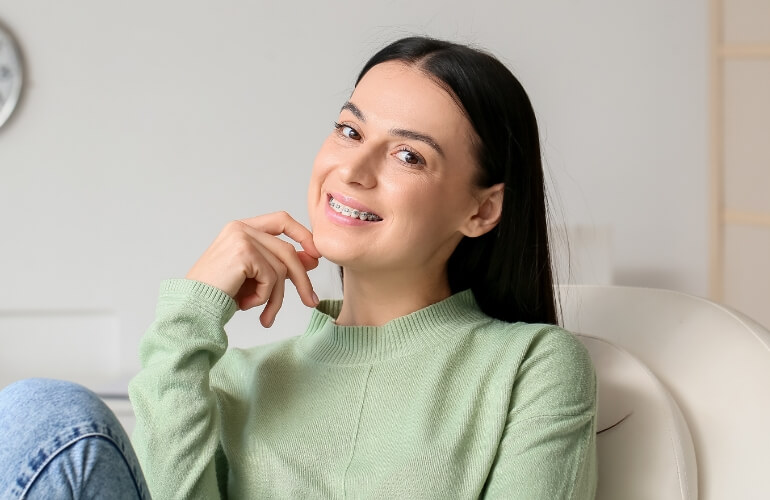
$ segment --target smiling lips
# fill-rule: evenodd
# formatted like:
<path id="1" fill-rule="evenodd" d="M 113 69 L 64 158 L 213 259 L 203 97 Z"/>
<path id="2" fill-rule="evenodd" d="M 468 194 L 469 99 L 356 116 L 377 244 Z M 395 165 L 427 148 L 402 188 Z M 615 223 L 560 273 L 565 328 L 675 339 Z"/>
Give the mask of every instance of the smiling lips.
<path id="1" fill-rule="evenodd" d="M 363 221 L 377 222 L 383 219 L 374 213 L 360 210 L 350 207 L 336 200 L 333 196 L 329 195 L 329 206 L 336 212 L 344 216 Z"/>

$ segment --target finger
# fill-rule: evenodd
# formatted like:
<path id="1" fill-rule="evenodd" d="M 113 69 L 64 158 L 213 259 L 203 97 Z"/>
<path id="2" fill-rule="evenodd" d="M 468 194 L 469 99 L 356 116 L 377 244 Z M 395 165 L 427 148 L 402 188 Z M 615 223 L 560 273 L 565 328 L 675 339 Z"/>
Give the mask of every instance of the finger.
<path id="1" fill-rule="evenodd" d="M 293 218 L 285 211 L 274 213 L 241 220 L 245 224 L 261 231 L 266 232 L 275 236 L 284 234 L 296 242 L 310 255 L 316 258 L 320 258 L 321 256 L 314 244 L 312 232 L 307 228 Z"/>
<path id="2" fill-rule="evenodd" d="M 269 299 L 276 281 L 284 281 L 284 275 L 276 271 L 284 267 L 278 260 L 267 251 L 256 251 L 250 263 L 251 267 L 246 273 L 246 279 L 238 293 L 238 304 L 241 309 L 245 310 L 265 304 Z"/>
<path id="3" fill-rule="evenodd" d="M 262 304 L 264 301 L 260 303 L 261 299 L 257 296 L 255 291 L 257 284 L 256 280 L 252 279 L 246 279 L 234 297 L 239 309 L 244 311 Z"/>
<path id="4" fill-rule="evenodd" d="M 266 328 L 271 327 L 275 320 L 275 318 L 282 305 L 285 292 L 285 279 L 281 279 L 276 282 L 272 290 L 272 292 L 265 308 L 260 315 L 260 323 Z"/>
<path id="5" fill-rule="evenodd" d="M 297 291 L 303 303 L 309 307 L 315 307 L 318 303 L 318 298 L 314 291 L 313 286 L 305 266 L 298 253 L 291 244 L 287 243 L 276 238 L 270 238 L 269 241 L 265 241 L 264 245 L 274 252 L 277 257 L 285 264 L 287 272 L 288 278 L 293 284 Z"/>
<path id="6" fill-rule="evenodd" d="M 287 268 L 277 255 L 271 253 L 270 248 L 263 248 L 263 255 L 265 259 L 269 264 L 275 276 L 275 280 L 272 284 L 267 302 L 265 308 L 260 316 L 260 322 L 266 327 L 270 327 L 273 323 L 277 314 L 281 307 L 283 302 L 285 286 L 285 282 L 287 273 Z M 271 240 L 277 240 L 273 237 L 267 237 Z"/>
<path id="7" fill-rule="evenodd" d="M 302 263 L 306 271 L 314 270 L 319 264 L 319 259 L 309 255 L 304 251 L 300 251 L 296 253 L 298 257 Z"/>
<path id="8" fill-rule="evenodd" d="M 318 298 L 313 289 L 312 284 L 308 275 L 308 270 L 293 245 L 268 234 L 257 230 L 248 226 L 244 226 L 244 230 L 248 233 L 261 245 L 266 249 L 264 256 L 274 255 L 286 268 L 288 276 L 297 290 L 303 303 L 309 307 L 315 307 L 318 303 Z M 308 259 L 308 266 L 313 263 Z M 305 258 L 313 259 L 312 255 Z"/>

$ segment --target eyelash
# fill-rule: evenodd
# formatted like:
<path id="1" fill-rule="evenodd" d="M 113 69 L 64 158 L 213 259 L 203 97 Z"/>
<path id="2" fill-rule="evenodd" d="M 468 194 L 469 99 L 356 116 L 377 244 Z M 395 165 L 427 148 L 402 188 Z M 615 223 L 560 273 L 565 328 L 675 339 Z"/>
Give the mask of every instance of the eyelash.
<path id="1" fill-rule="evenodd" d="M 412 164 L 404 161 L 400 159 L 397 159 L 402 163 L 408 165 L 413 168 L 417 166 L 424 166 L 426 163 L 423 157 L 417 152 L 411 148 L 404 145 L 400 146 L 397 152 L 407 152 L 413 155 L 417 158 L 418 162 L 416 164 Z M 347 124 L 336 122 L 333 122 L 334 128 L 343 138 L 348 139 L 355 140 L 343 134 L 342 131 L 343 128 L 349 128 L 356 133 L 360 138 L 360 133 L 354 128 Z"/>
<path id="2" fill-rule="evenodd" d="M 411 148 L 407 146 L 400 146 L 397 152 L 407 152 L 415 156 L 417 160 L 416 164 L 409 163 L 399 159 L 402 163 L 406 164 L 413 168 L 420 166 L 424 166 L 426 163 L 423 157 L 418 153 Z"/>
<path id="3" fill-rule="evenodd" d="M 349 125 L 342 123 L 336 122 L 335 120 L 334 124 L 334 127 L 339 134 L 345 138 L 350 139 L 352 139 L 351 138 L 342 134 L 342 129 L 346 127 L 352 129 L 356 134 L 360 135 L 357 130 Z"/>

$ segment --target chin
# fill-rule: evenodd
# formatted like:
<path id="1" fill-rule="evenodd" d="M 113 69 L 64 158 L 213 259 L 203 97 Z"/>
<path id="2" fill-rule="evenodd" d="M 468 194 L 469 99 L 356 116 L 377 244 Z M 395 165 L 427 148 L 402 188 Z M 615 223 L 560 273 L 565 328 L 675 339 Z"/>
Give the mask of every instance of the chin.
<path id="1" fill-rule="evenodd" d="M 392 264 L 386 259 L 372 246 L 370 241 L 350 241 L 332 233 L 314 234 L 314 243 L 322 257 L 334 264 L 345 268 L 363 270 L 377 270 Z"/>
<path id="2" fill-rule="evenodd" d="M 322 257 L 337 265 L 344 266 L 352 263 L 360 259 L 360 253 L 351 248 L 350 243 L 341 241 L 339 238 L 335 238 L 330 235 L 326 235 L 314 233 L 313 241 L 315 245 Z M 356 257 L 358 253 L 358 259 Z"/>

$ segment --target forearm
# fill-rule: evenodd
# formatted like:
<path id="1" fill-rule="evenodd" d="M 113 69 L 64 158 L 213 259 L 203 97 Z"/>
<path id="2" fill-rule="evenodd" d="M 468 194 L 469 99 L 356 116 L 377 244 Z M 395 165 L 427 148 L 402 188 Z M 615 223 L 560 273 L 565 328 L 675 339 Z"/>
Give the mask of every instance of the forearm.
<path id="1" fill-rule="evenodd" d="M 137 421 L 133 441 L 153 496 L 160 498 L 218 498 L 219 493 L 216 476 L 215 455 L 219 442 L 220 424 L 215 395 L 209 384 L 210 369 L 227 350 L 227 340 L 223 327 L 235 311 L 235 305 L 231 298 L 215 288 L 191 280 L 170 280 L 162 284 L 156 319 L 144 337 L 140 346 L 141 371 L 131 382 L 129 390 Z"/>

